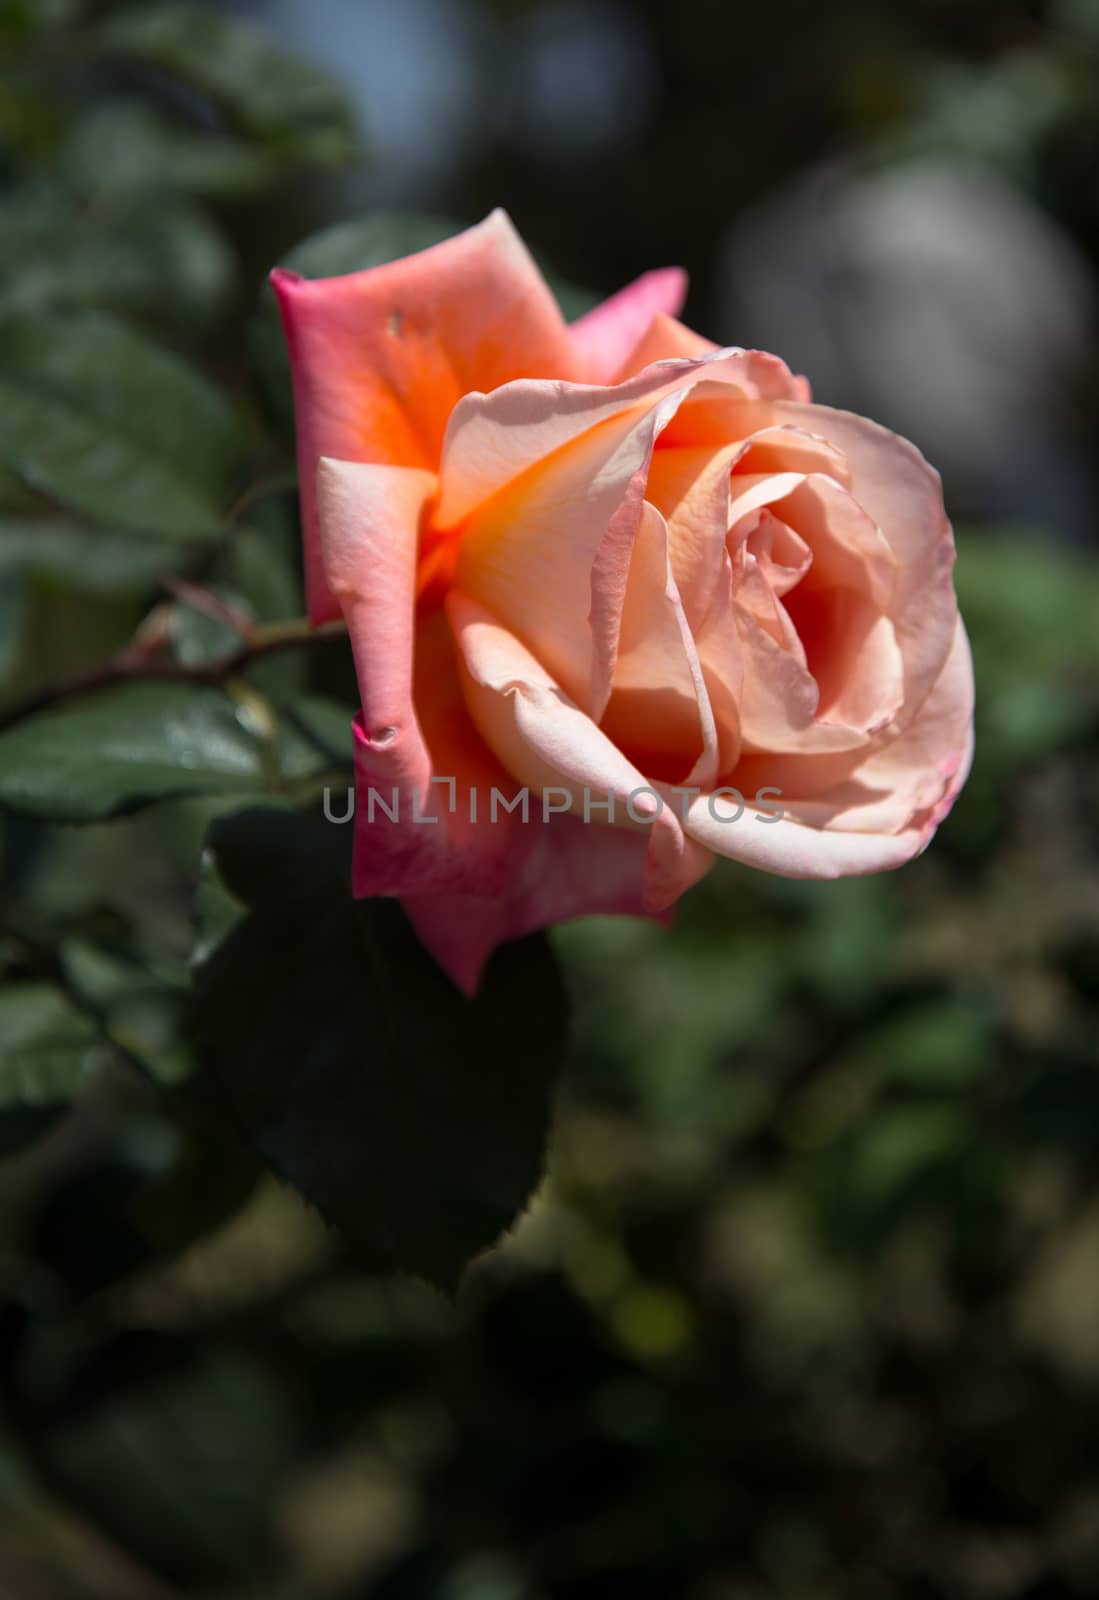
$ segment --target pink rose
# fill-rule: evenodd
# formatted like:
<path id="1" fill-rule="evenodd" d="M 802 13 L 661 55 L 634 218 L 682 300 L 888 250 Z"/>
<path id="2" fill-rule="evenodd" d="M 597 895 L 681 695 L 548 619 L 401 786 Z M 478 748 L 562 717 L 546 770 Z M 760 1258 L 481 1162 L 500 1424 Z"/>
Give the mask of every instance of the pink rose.
<path id="1" fill-rule="evenodd" d="M 356 894 L 399 896 L 423 940 L 463 989 L 473 990 L 487 956 L 499 942 L 576 915 L 611 912 L 663 916 L 720 854 L 784 876 L 827 878 L 895 868 L 925 847 L 964 782 L 972 754 L 972 668 L 952 584 L 953 542 L 937 476 L 913 446 L 866 419 L 811 403 L 808 386 L 772 354 L 715 347 L 674 320 L 686 288 L 678 269 L 649 273 L 570 327 L 504 213 L 412 258 L 319 282 L 274 273 L 294 370 L 309 612 L 314 621 L 345 615 L 364 707 L 357 723 Z"/>

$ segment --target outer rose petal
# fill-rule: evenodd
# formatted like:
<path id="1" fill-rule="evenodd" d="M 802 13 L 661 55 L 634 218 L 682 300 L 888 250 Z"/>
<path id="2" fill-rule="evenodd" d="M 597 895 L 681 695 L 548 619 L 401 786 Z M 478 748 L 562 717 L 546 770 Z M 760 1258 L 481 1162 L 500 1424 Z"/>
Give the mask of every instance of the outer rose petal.
<path id="1" fill-rule="evenodd" d="M 456 663 L 445 620 L 439 615 L 414 630 L 413 602 L 418 524 L 435 488 L 435 475 L 413 468 L 324 460 L 318 470 L 318 496 L 326 574 L 347 618 L 364 709 L 355 723 L 356 807 L 354 890 L 359 895 L 476 889 L 494 894 L 508 878 L 515 841 L 507 826 L 477 825 L 470 820 L 467 797 L 472 787 L 487 793 L 495 783 L 507 788 L 509 780 L 468 721 L 458 682 Z M 431 784 L 433 775 L 453 780 L 455 805 L 451 813 L 448 786 Z"/>
<path id="2" fill-rule="evenodd" d="M 749 804 L 738 821 L 716 819 L 705 796 L 691 806 L 686 826 L 689 833 L 717 853 L 781 876 L 811 878 L 863 875 L 898 867 L 924 849 L 950 809 L 967 776 L 973 753 L 973 674 L 968 642 L 959 618 L 950 654 L 942 673 L 913 723 L 899 739 L 868 760 L 852 782 L 841 782 L 807 806 L 784 793 L 767 804 L 782 805 L 787 814 L 780 822 L 758 822 L 756 808 Z M 756 779 L 782 789 L 781 774 L 762 757 L 752 773 L 737 770 L 732 779 L 750 801 Z M 735 801 L 717 799 L 712 803 L 720 818 L 735 815 Z"/>
<path id="3" fill-rule="evenodd" d="M 579 370 L 590 383 L 610 383 L 619 379 L 626 361 L 658 314 L 673 318 L 681 310 L 687 294 L 687 275 L 681 268 L 672 267 L 648 272 L 573 323 L 570 332 Z"/>
<path id="4" fill-rule="evenodd" d="M 448 417 L 463 393 L 485 391 L 522 376 L 571 378 L 576 373 L 573 345 L 555 300 L 504 212 L 496 211 L 482 224 L 418 254 L 355 274 L 311 281 L 280 270 L 272 274 L 289 348 L 295 392 L 308 608 L 314 622 L 334 617 L 339 610 L 325 580 L 320 557 L 314 483 L 320 456 L 436 469 Z"/>
<path id="5" fill-rule="evenodd" d="M 576 917 L 608 914 L 663 917 L 646 904 L 643 889 L 647 839 L 643 834 L 585 825 L 580 817 L 554 816 L 550 827 L 535 821 L 522 829 L 522 841 L 513 858 L 507 882 L 494 897 L 454 894 L 414 895 L 401 901 L 425 946 L 465 994 L 474 994 L 488 957 L 499 944 Z M 713 857 L 698 851 L 704 864 L 697 877 L 711 864 Z"/>
<path id="6" fill-rule="evenodd" d="M 430 778 L 430 760 L 413 705 L 413 616 L 417 543 L 420 520 L 437 484 L 434 475 L 416 468 L 323 460 L 317 468 L 317 497 L 326 583 L 347 618 L 362 703 L 360 769 L 382 785 L 398 783 L 420 794 Z"/>

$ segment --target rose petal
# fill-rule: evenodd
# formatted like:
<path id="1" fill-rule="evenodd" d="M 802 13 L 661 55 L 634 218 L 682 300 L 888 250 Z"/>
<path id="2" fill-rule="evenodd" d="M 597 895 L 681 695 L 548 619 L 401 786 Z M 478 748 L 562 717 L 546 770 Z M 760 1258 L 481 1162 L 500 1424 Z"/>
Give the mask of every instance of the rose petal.
<path id="1" fill-rule="evenodd" d="M 641 514 L 644 474 L 662 413 L 658 407 L 645 412 L 631 407 L 605 420 L 510 483 L 472 516 L 462 533 L 456 585 L 496 615 L 532 651 L 572 698 L 601 715 L 610 689 L 618 612 L 624 598 L 631 548 Z M 606 564 L 599 643 L 603 658 L 596 675 L 596 649 L 590 624 L 597 557 L 613 526 L 614 565 Z"/>
<path id="2" fill-rule="evenodd" d="M 701 797 L 691 805 L 686 824 L 688 833 L 713 853 L 786 878 L 826 879 L 865 875 L 896 868 L 917 855 L 929 838 L 919 825 L 894 836 L 812 828 L 785 815 L 781 820 L 769 819 L 766 807 L 755 803 L 751 794 L 740 790 L 746 803 L 742 809 L 736 798 L 719 794 Z M 781 805 L 781 799 L 766 798 L 767 808 Z"/>
<path id="3" fill-rule="evenodd" d="M 730 475 L 739 447 L 735 444 L 723 449 L 657 448 L 652 456 L 645 493 L 646 499 L 662 513 L 667 523 L 672 565 L 686 615 L 693 628 L 699 626 L 709 610 L 724 560 L 730 510 Z"/>
<path id="4" fill-rule="evenodd" d="M 677 320 L 674 309 L 670 311 L 658 310 L 646 326 L 639 327 L 633 348 L 623 352 L 621 365 L 616 375 L 616 381 L 621 382 L 638 374 L 654 363 L 674 359 L 693 359 L 716 350 L 718 346 L 688 328 Z"/>
<path id="5" fill-rule="evenodd" d="M 619 379 L 626 361 L 658 314 L 670 319 L 681 311 L 687 292 L 687 275 L 681 268 L 672 267 L 648 272 L 574 322 L 569 331 L 577 359 L 578 373 L 591 383 L 611 383 Z"/>
<path id="6" fill-rule="evenodd" d="M 470 714 L 485 740 L 509 774 L 537 793 L 556 788 L 585 823 L 599 830 L 603 821 L 628 830 L 648 829 L 649 839 L 644 886 L 645 904 L 655 911 L 666 909 L 700 874 L 708 863 L 687 845 L 678 817 L 656 800 L 646 779 L 521 643 L 487 611 L 461 592 L 452 590 L 445 603 L 463 663 L 463 685 Z M 613 816 L 608 814 L 604 801 L 613 801 Z"/>
<path id="7" fill-rule="evenodd" d="M 521 474 L 586 432 L 633 407 L 652 407 L 662 398 L 703 383 L 718 394 L 732 392 L 751 400 L 764 382 L 777 393 L 788 394 L 798 389 L 781 360 L 760 353 L 731 348 L 714 350 L 691 359 L 661 362 L 612 387 L 552 381 L 515 381 L 489 394 L 469 394 L 457 405 L 447 427 L 440 476 L 440 502 L 436 515 L 438 527 L 454 527 Z"/>
<path id="8" fill-rule="evenodd" d="M 697 801 L 688 814 L 687 830 L 714 852 L 787 877 L 824 878 L 871 873 L 900 866 L 925 848 L 959 793 L 970 768 L 973 750 L 973 671 L 966 634 L 959 619 L 946 665 L 917 717 L 902 736 L 864 762 L 852 777 L 824 788 L 816 801 L 807 803 L 788 791 L 785 784 L 796 781 L 798 768 L 827 768 L 827 762 L 782 762 L 760 758 L 742 763 L 733 779 L 749 804 L 739 821 L 728 820 L 737 810 L 732 800 Z M 780 822 L 758 822 L 762 808 L 752 801 L 764 783 L 780 792 L 765 803 L 784 807 L 786 814 Z"/>
<path id="9" fill-rule="evenodd" d="M 736 778 L 754 792 L 764 782 L 781 787 L 789 809 L 797 819 L 817 827 L 837 827 L 850 832 L 900 832 L 912 826 L 915 817 L 932 826 L 945 815 L 967 776 L 972 757 L 974 684 L 972 663 L 965 629 L 958 618 L 952 649 L 941 675 L 914 721 L 900 735 L 852 765 L 842 761 L 753 758 L 743 761 Z"/>
<path id="10" fill-rule="evenodd" d="M 653 505 L 645 503 L 632 551 L 626 592 L 622 608 L 611 695 L 600 723 L 605 733 L 649 775 L 706 787 L 715 782 L 719 766 L 717 730 L 696 645 L 690 629 L 671 566 L 667 525 Z"/>
<path id="11" fill-rule="evenodd" d="M 434 474 L 415 468 L 324 460 L 317 467 L 317 496 L 325 577 L 328 588 L 347 617 L 362 705 L 362 760 L 365 771 L 374 773 L 381 784 L 399 783 L 411 792 L 421 792 L 430 775 L 430 761 L 413 704 L 413 613 L 418 532 L 422 515 L 437 487 Z"/>
<path id="12" fill-rule="evenodd" d="M 289 347 L 295 394 L 309 614 L 315 622 L 332 617 L 339 610 L 324 578 L 319 550 L 314 484 L 320 456 L 436 469 L 448 417 L 462 395 L 474 389 L 486 391 L 520 376 L 572 376 L 576 368 L 572 344 L 557 304 L 504 212 L 497 211 L 477 227 L 418 254 L 355 274 L 311 281 L 280 270 L 272 274 Z"/>
<path id="13" fill-rule="evenodd" d="M 952 578 L 955 544 L 943 503 L 941 480 L 914 445 L 865 418 L 821 406 L 801 406 L 779 401 L 774 407 L 774 418 L 820 433 L 842 450 L 850 465 L 856 500 L 884 535 L 898 563 L 891 610 L 905 666 L 905 701 L 901 722 L 916 714 L 941 672 L 953 640 L 957 610 Z"/>
<path id="14" fill-rule="evenodd" d="M 663 918 L 666 914 L 647 906 L 643 890 L 648 842 L 644 835 L 585 825 L 581 818 L 561 814 L 552 818 L 552 827 L 536 822 L 523 829 L 506 884 L 492 897 L 450 894 L 419 895 L 405 898 L 402 905 L 426 947 L 463 992 L 474 995 L 489 956 L 499 944 L 577 917 L 614 914 Z M 700 877 L 712 864 L 713 856 L 692 845 Z"/>

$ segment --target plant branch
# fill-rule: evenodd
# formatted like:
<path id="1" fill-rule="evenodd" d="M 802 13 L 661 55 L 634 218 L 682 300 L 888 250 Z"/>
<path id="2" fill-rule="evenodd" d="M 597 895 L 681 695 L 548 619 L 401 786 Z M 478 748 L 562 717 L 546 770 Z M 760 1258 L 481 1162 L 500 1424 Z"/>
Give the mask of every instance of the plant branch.
<path id="1" fill-rule="evenodd" d="M 346 631 L 343 622 L 328 623 L 313 628 L 304 618 L 255 626 L 241 645 L 223 654 L 202 662 L 188 663 L 149 652 L 147 646 L 129 646 L 101 664 L 56 682 L 0 710 L 0 732 L 29 718 L 73 698 L 129 681 L 191 681 L 219 684 L 239 674 L 269 655 L 342 636 Z"/>

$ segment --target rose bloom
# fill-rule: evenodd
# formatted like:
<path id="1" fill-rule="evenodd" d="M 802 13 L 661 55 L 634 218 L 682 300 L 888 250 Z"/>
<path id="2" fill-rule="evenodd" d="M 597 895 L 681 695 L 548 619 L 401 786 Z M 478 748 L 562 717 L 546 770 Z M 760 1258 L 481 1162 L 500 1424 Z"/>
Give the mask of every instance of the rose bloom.
<path id="1" fill-rule="evenodd" d="M 583 913 L 664 915 L 720 854 L 785 877 L 831 878 L 895 868 L 923 850 L 963 784 L 972 753 L 972 666 L 952 584 L 954 549 L 938 476 L 912 445 L 865 418 L 811 403 L 809 385 L 772 354 L 715 346 L 676 321 L 686 282 L 677 268 L 648 274 L 570 326 L 504 213 L 414 256 L 352 275 L 314 281 L 275 271 L 295 386 L 309 617 L 346 618 L 363 706 L 355 727 L 357 787 L 354 893 L 399 896 L 420 937 L 457 983 L 470 992 L 497 943 Z M 493 789 L 512 801 L 529 789 L 530 817 L 489 804 Z"/>

